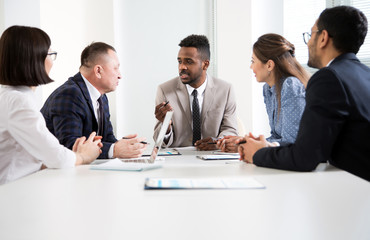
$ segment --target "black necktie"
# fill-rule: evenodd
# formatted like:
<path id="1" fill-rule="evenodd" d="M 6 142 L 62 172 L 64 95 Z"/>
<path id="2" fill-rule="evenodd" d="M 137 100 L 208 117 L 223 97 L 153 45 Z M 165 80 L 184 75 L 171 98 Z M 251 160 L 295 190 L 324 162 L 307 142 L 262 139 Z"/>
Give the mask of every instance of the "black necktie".
<path id="1" fill-rule="evenodd" d="M 197 96 L 197 91 L 195 88 L 192 93 L 193 97 L 192 109 L 193 123 L 193 142 L 192 140 L 193 146 L 196 141 L 201 139 L 201 130 L 200 117 L 199 104 Z"/>
<path id="2" fill-rule="evenodd" d="M 103 96 L 99 97 L 97 101 L 98 101 L 99 105 L 98 110 L 98 130 L 97 135 L 102 136 L 103 134 L 103 123 L 104 115 L 103 108 L 102 97 Z"/>

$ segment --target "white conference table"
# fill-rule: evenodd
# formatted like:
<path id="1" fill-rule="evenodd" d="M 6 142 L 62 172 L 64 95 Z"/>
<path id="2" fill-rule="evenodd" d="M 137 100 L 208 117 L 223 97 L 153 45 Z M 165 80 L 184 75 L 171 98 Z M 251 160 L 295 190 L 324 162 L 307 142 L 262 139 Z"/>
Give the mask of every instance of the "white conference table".
<path id="1" fill-rule="evenodd" d="M 163 168 L 140 172 L 90 170 L 88 165 L 65 170 L 46 169 L 16 181 L 0 186 L 0 240 L 17 239 L 147 239 L 305 239 L 370 239 L 370 183 L 346 172 L 321 163 L 316 171 L 304 173 L 285 171 L 263 168 L 241 162 L 227 164 L 223 161 L 205 161 L 198 159 L 194 155 L 206 153 L 180 149 L 181 156 L 166 157 L 166 162 Z M 203 178 L 252 177 L 267 187 L 263 189 L 225 190 L 144 190 L 144 180 L 148 177 L 179 178 Z"/>

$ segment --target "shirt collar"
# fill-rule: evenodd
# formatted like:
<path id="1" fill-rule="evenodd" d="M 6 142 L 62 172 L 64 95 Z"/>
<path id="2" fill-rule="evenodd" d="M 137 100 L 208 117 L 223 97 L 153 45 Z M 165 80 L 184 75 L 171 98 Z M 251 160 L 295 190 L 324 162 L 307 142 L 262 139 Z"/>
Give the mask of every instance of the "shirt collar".
<path id="1" fill-rule="evenodd" d="M 266 82 L 266 86 L 268 87 L 266 87 L 268 91 L 272 94 L 275 92 L 275 86 L 274 84 L 271 88 Z"/>
<path id="2" fill-rule="evenodd" d="M 87 80 L 81 73 L 81 75 L 87 87 L 90 97 L 92 101 L 92 102 L 96 102 L 99 97 L 101 97 L 101 96 L 100 92 Z"/>
<path id="3" fill-rule="evenodd" d="M 333 60 L 330 60 L 326 66 L 327 67 L 332 63 L 335 58 L 331 59 Z"/>
<path id="4" fill-rule="evenodd" d="M 206 76 L 206 78 L 204 82 L 201 86 L 197 88 L 198 94 L 198 96 L 203 95 L 204 92 L 207 84 L 208 78 L 208 76 Z M 189 95 L 192 95 L 192 93 L 195 88 L 192 87 L 188 84 L 186 84 L 187 90 Z"/>

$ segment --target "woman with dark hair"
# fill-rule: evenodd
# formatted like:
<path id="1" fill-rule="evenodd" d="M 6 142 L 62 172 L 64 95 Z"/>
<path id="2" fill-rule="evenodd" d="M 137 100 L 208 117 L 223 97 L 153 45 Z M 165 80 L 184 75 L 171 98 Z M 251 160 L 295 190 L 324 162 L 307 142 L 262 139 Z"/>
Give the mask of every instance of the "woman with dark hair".
<path id="1" fill-rule="evenodd" d="M 269 120 L 269 124 L 271 128 L 271 136 L 265 140 L 272 142 L 279 142 L 293 143 L 296 138 L 300 121 L 305 105 L 305 87 L 309 79 L 309 75 L 305 69 L 299 64 L 294 55 L 295 51 L 294 45 L 278 34 L 265 34 L 258 38 L 253 47 L 252 63 L 250 67 L 253 71 L 258 82 L 265 82 L 263 89 L 264 100 Z"/>
<path id="2" fill-rule="evenodd" d="M 306 70 L 299 64 L 294 55 L 295 51 L 294 45 L 278 34 L 265 34 L 258 38 L 253 47 L 252 59 L 250 68 L 252 69 L 258 82 L 263 82 L 267 83 L 263 87 L 263 94 L 271 130 L 271 136 L 266 139 L 272 146 L 277 146 L 282 142 L 291 143 L 295 142 L 301 117 L 305 106 L 305 87 L 310 76 Z M 236 143 L 243 139 L 243 137 L 235 136 L 228 136 L 218 141 L 217 145 L 222 151 L 231 152 L 238 152 Z"/>
<path id="3" fill-rule="evenodd" d="M 90 163 L 99 156 L 101 144 L 93 132 L 88 139 L 82 137 L 76 140 L 72 151 L 59 144 L 58 140 L 48 131 L 44 120 L 37 106 L 37 102 L 34 90 L 39 85 L 52 82 L 48 75 L 56 57 L 56 52 L 50 51 L 50 38 L 45 32 L 37 28 L 21 26 L 13 26 L 5 30 L 0 39 L 0 113 L 0 184 L 12 181 L 37 171 L 43 167 L 54 168 L 63 168 Z"/>

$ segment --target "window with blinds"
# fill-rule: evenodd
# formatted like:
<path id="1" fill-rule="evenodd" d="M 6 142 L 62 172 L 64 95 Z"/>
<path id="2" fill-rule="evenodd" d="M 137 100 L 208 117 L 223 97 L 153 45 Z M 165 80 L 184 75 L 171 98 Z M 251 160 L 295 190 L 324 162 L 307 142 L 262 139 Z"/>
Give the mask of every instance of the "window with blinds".
<path id="1" fill-rule="evenodd" d="M 326 3 L 325 0 L 284 0 L 284 6 L 283 11 L 284 20 L 283 33 L 285 38 L 289 41 L 294 44 L 295 48 L 295 54 L 297 59 L 306 69 L 312 73 L 318 70 L 316 69 L 310 68 L 307 66 L 308 56 L 308 49 L 306 45 L 303 40 L 303 32 L 311 32 L 311 27 L 313 26 L 319 15 L 326 7 Z"/>
<path id="2" fill-rule="evenodd" d="M 364 13 L 367 18 L 369 24 L 370 18 L 370 1 L 368 0 L 349 0 L 345 1 L 341 0 L 343 1 L 331 1 L 333 5 L 331 6 L 345 5 L 349 5 L 359 9 L 360 10 Z M 370 34 L 368 29 L 368 33 L 365 39 L 365 43 L 361 46 L 360 50 L 357 55 L 361 62 L 370 67 Z"/>
<path id="3" fill-rule="evenodd" d="M 323 10 L 328 7 L 332 7 L 342 5 L 349 5 L 360 9 L 366 16 L 370 23 L 370 0 L 297 0 L 284 0 L 284 37 L 289 41 L 295 45 L 296 51 L 296 57 L 298 61 L 312 73 L 317 70 L 307 67 L 308 55 L 308 49 L 305 43 L 304 44 L 302 33 L 305 32 L 310 32 L 311 28 Z M 370 33 L 368 32 L 367 36 L 357 56 L 360 60 L 363 63 L 370 67 Z"/>

